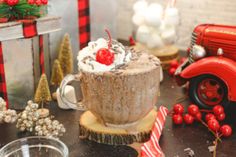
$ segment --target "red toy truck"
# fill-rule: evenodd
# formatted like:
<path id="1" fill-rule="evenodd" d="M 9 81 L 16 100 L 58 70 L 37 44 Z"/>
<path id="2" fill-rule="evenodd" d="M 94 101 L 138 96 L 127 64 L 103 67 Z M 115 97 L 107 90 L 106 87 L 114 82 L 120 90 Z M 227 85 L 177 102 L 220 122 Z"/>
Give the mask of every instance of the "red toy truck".
<path id="1" fill-rule="evenodd" d="M 231 26 L 208 24 L 197 25 L 192 34 L 191 44 L 188 50 L 189 56 L 187 60 L 180 66 L 178 68 L 175 73 L 175 77 L 178 84 L 182 85 L 189 82 L 189 96 L 192 101 L 196 104 L 203 108 L 210 108 L 218 104 L 222 104 L 226 108 L 230 101 L 236 101 L 236 26 Z"/>

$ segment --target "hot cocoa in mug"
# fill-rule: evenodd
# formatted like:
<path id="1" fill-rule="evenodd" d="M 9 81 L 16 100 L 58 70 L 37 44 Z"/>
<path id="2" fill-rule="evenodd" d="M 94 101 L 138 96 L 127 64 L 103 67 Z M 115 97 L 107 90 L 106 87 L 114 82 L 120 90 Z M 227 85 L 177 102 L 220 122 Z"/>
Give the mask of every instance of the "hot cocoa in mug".
<path id="1" fill-rule="evenodd" d="M 132 49 L 125 47 L 120 43 L 114 40 L 110 43 L 106 40 L 101 38 L 96 41 L 89 43 L 87 47 L 83 48 L 78 55 L 78 61 L 79 75 L 68 75 L 62 82 L 59 90 L 60 94 L 60 97 L 64 103 L 72 108 L 89 110 L 101 121 L 108 125 L 120 126 L 133 124 L 147 115 L 153 108 L 157 101 L 160 79 L 160 68 L 161 70 L 160 61 L 155 56 L 142 52 L 136 52 Z M 74 80 L 78 80 L 80 83 L 83 98 L 81 102 L 76 105 L 67 100 L 64 95 L 65 85 Z M 111 64 L 107 65 L 99 62 L 98 53 L 102 49 L 107 49 L 112 54 L 114 58 Z M 110 60 L 109 56 L 105 56 Z M 100 58 L 101 60 L 105 58 Z M 106 52 L 103 53 L 106 55 Z"/>

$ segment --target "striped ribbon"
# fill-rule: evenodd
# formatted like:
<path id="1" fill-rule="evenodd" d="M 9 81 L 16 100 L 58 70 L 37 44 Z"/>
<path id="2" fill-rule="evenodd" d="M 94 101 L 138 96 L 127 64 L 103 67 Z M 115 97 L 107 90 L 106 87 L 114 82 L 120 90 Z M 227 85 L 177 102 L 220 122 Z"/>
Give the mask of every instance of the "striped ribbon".
<path id="1" fill-rule="evenodd" d="M 0 42 L 0 95 L 6 102 L 7 107 L 6 105 L 7 109 L 8 107 L 8 98 L 7 93 L 6 82 L 5 77 L 4 62 L 3 53 L 2 46 L 2 42 Z"/>
<path id="2" fill-rule="evenodd" d="M 165 122 L 168 111 L 168 109 L 166 107 L 162 106 L 160 106 L 154 125 L 152 129 L 152 134 L 151 132 L 150 140 L 144 143 L 141 148 L 141 157 L 163 157 L 164 155 L 161 148 L 159 144 L 159 140 L 162 133 L 162 132 Z"/>
<path id="3" fill-rule="evenodd" d="M 87 46 L 87 45 L 90 40 L 90 24 L 89 7 L 89 0 L 78 0 L 78 10 L 79 14 L 78 12 L 79 18 L 78 22 L 79 28 L 79 39 L 80 49 L 81 49 Z"/>
<path id="4" fill-rule="evenodd" d="M 43 45 L 44 41 L 43 39 L 43 35 L 39 35 L 39 54 L 40 68 L 40 74 L 44 74 L 45 73 L 44 58 L 44 49 Z"/>

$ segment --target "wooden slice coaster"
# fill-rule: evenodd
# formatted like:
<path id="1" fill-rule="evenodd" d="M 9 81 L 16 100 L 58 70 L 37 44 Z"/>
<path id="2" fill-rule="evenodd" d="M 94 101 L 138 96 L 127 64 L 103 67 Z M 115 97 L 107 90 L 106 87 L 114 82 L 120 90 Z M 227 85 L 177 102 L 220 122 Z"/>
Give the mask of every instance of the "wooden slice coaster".
<path id="1" fill-rule="evenodd" d="M 99 143 L 114 145 L 126 145 L 131 144 L 136 142 L 141 143 L 146 142 L 149 138 L 151 130 L 155 120 L 157 112 L 154 108 L 147 116 L 140 120 L 130 128 L 112 127 L 105 126 L 104 124 L 100 123 L 98 119 L 89 111 L 84 112 L 81 116 L 79 123 L 79 134 L 80 138 L 84 139 L 88 139 Z"/>
<path id="2" fill-rule="evenodd" d="M 150 49 L 145 45 L 140 43 L 136 43 L 136 44 L 137 45 L 133 46 L 135 50 L 139 51 L 140 50 L 148 50 L 148 52 L 154 55 L 160 59 L 161 60 L 163 69 L 168 69 L 169 67 L 169 63 L 173 60 L 178 60 L 179 58 L 179 50 L 176 46 L 172 45 L 169 45 L 162 48 L 158 48 Z"/>

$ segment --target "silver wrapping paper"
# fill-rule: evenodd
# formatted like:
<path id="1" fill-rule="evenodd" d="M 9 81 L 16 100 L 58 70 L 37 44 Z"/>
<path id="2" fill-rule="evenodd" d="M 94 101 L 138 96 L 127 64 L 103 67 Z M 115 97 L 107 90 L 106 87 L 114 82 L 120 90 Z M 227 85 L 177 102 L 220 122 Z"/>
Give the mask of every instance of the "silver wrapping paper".
<path id="1" fill-rule="evenodd" d="M 20 39 L 18 40 L 12 40 L 3 42 L 3 51 L 5 70 L 5 75 L 6 79 L 8 96 L 10 108 L 20 109 L 24 107 L 24 105 L 27 101 L 28 100 L 32 98 L 34 91 L 34 87 L 33 66 L 33 57 L 31 52 L 32 50 L 32 40 L 30 39 Z"/>
<path id="2" fill-rule="evenodd" d="M 30 39 L 23 39 L 11 40 L 2 42 L 3 56 L 4 58 L 5 74 L 9 103 L 9 108 L 19 109 L 23 109 L 25 106 L 27 101 L 33 99 L 36 88 L 40 77 L 39 54 L 39 49 L 38 36 Z M 50 78 L 49 57 L 48 39 L 48 35 L 44 35 L 44 56 L 46 73 L 49 79 Z"/>

